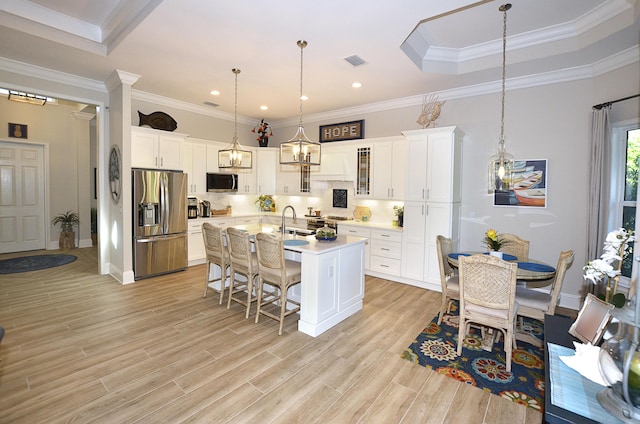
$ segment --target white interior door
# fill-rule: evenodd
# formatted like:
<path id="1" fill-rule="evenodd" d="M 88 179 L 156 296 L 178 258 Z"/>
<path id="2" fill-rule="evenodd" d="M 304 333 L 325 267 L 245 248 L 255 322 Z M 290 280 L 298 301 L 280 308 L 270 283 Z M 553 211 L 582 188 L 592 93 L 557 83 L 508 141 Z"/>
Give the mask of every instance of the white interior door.
<path id="1" fill-rule="evenodd" d="M 5 253 L 41 249 L 45 249 L 45 215 L 44 146 L 38 145 L 4 142 L 0 142 L 0 253 Z"/>

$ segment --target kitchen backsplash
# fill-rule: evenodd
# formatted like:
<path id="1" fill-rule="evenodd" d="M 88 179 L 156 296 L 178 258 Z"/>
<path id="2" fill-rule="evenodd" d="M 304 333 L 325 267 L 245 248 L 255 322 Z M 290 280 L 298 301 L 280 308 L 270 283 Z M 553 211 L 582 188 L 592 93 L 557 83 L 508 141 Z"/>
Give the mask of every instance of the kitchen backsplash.
<path id="1" fill-rule="evenodd" d="M 291 205 L 295 208 L 298 218 L 308 214 L 308 208 L 312 207 L 314 211 L 319 209 L 322 215 L 329 215 L 348 216 L 352 217 L 356 206 L 365 206 L 370 208 L 371 212 L 370 222 L 388 224 L 393 220 L 394 214 L 393 205 L 403 205 L 403 201 L 387 201 L 355 198 L 353 184 L 349 182 L 333 182 L 325 188 L 315 190 L 320 196 L 299 196 L 277 195 L 270 193 L 251 194 L 209 193 L 197 196 L 201 200 L 210 200 L 212 209 L 223 209 L 230 205 L 234 215 L 257 213 L 259 208 L 256 202 L 260 194 L 271 195 L 276 203 L 276 213 L 281 213 L 283 206 Z M 347 190 L 347 208 L 333 207 L 333 189 Z"/>

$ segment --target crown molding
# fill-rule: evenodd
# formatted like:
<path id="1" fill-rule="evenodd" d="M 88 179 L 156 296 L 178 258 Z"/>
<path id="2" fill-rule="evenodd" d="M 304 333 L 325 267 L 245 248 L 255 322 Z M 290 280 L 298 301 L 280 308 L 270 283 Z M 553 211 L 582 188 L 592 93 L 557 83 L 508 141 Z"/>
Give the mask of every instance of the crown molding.
<path id="1" fill-rule="evenodd" d="M 592 64 L 579 67 L 507 79 L 505 89 L 510 90 L 522 89 L 595 77 L 635 63 L 640 63 L 640 44 Z M 15 61 L 0 57 L 0 70 L 68 85 L 107 94 L 106 84 L 102 82 Z M 424 94 L 412 96 L 309 115 L 305 115 L 305 120 L 313 122 L 351 117 L 359 115 L 422 105 Z M 224 120 L 234 121 L 233 114 L 212 109 L 211 107 L 198 105 L 132 89 L 132 98 L 138 100 L 174 108 Z M 442 100 L 451 100 L 499 92 L 501 88 L 501 81 L 490 82 L 434 92 Z M 270 122 L 273 128 L 297 125 L 300 117 Z M 238 122 L 242 124 L 251 125 L 255 124 L 255 119 L 243 116 L 237 116 Z M 12 84 L 2 83 L 17 89 L 29 91 L 32 87 L 16 87 Z M 41 93 L 55 96 L 60 94 L 50 93 Z"/>
<path id="2" fill-rule="evenodd" d="M 102 93 L 108 93 L 104 82 L 90 79 L 75 75 L 40 67 L 36 65 L 28 64 L 1 57 L 0 58 L 0 71 L 4 71 L 24 76 L 36 78 L 67 85 L 89 90 L 96 91 Z"/>
<path id="3" fill-rule="evenodd" d="M 207 116 L 230 121 L 234 121 L 234 114 L 229 113 L 213 109 L 209 106 L 202 106 L 150 93 L 134 89 L 132 92 L 132 98 L 138 100 L 174 108 Z M 238 115 L 237 119 L 238 123 L 250 125 L 254 125 L 256 120 L 255 118 L 250 118 Z"/>

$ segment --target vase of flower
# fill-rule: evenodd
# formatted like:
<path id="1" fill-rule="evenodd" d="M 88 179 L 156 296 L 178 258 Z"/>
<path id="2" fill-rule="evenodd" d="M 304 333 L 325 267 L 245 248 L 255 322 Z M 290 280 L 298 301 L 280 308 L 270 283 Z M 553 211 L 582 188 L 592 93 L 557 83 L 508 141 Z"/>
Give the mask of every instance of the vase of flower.
<path id="1" fill-rule="evenodd" d="M 490 229 L 485 232 L 484 243 L 486 244 L 489 255 L 499 257 L 501 260 L 503 257 L 503 253 L 499 251 L 506 242 L 498 235 L 497 231 L 493 229 Z"/>
<path id="2" fill-rule="evenodd" d="M 260 147 L 268 147 L 268 141 L 269 137 L 273 135 L 272 130 L 269 123 L 262 119 L 259 124 L 256 125 L 252 130 L 252 132 L 258 134 L 257 139 Z"/>
<path id="3" fill-rule="evenodd" d="M 490 252 L 489 250 L 489 255 L 492 256 L 496 257 L 500 259 L 503 259 L 503 252 L 499 251 L 495 251 L 491 250 Z"/>

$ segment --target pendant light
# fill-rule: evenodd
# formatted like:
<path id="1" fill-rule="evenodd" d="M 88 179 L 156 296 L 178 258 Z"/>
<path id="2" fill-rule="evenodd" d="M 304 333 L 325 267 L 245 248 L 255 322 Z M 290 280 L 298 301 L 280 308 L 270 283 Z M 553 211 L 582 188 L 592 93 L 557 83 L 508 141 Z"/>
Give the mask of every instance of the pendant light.
<path id="1" fill-rule="evenodd" d="M 237 136 L 237 97 L 238 75 L 241 71 L 235 68 L 231 70 L 235 75 L 235 99 L 234 122 L 234 135 L 231 144 L 225 149 L 218 151 L 218 168 L 223 169 L 252 169 L 252 152 L 243 148 L 238 141 Z"/>
<path id="2" fill-rule="evenodd" d="M 320 143 L 312 141 L 306 136 L 302 123 L 302 109 L 303 95 L 302 88 L 303 66 L 303 49 L 307 46 L 307 42 L 303 40 L 298 40 L 297 44 L 300 49 L 300 90 L 299 125 L 296 133 L 293 138 L 286 142 L 280 143 L 280 164 L 309 165 L 320 165 L 321 150 Z"/>
<path id="3" fill-rule="evenodd" d="M 502 60 L 502 78 L 501 101 L 501 123 L 498 153 L 492 156 L 489 166 L 489 182 L 488 189 L 489 193 L 493 193 L 497 191 L 508 191 L 513 180 L 513 172 L 515 161 L 514 156 L 505 151 L 504 144 L 505 143 L 504 130 L 505 96 L 506 64 L 506 42 L 507 20 L 507 11 L 513 6 L 508 3 L 499 7 L 499 11 L 503 12 L 503 37 Z"/>

